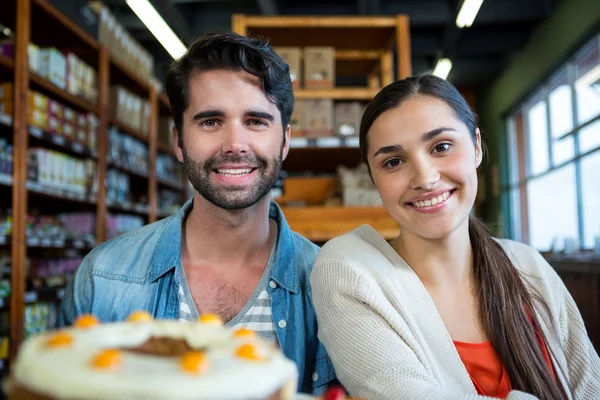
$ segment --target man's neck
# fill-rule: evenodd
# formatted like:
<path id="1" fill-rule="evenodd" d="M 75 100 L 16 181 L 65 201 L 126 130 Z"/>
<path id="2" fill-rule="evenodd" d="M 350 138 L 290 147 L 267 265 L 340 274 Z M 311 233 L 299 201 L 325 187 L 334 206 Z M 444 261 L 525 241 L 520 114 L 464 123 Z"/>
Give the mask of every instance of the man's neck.
<path id="1" fill-rule="evenodd" d="M 182 235 L 182 258 L 191 260 L 193 264 L 228 265 L 234 268 L 242 265 L 265 251 L 269 251 L 273 241 L 269 218 L 270 196 L 266 196 L 253 206 L 242 210 L 224 210 L 207 201 L 195 192 L 193 207 L 184 223 Z"/>
<path id="2" fill-rule="evenodd" d="M 394 241 L 393 246 L 400 255 L 412 268 L 426 286 L 446 287 L 450 285 L 456 287 L 470 284 L 472 278 L 473 264 L 472 250 L 469 237 L 468 220 L 449 235 L 441 239 L 432 240 L 423 238 L 408 232 L 401 233 L 400 237 Z"/>

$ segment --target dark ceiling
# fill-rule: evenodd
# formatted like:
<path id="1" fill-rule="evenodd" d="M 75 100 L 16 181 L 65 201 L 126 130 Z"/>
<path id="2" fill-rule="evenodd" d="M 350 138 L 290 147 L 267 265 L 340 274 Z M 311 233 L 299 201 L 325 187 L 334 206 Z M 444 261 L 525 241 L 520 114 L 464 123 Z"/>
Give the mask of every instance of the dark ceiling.
<path id="1" fill-rule="evenodd" d="M 421 73 L 432 69 L 437 58 L 442 55 L 451 58 L 454 65 L 448 79 L 461 87 L 481 87 L 490 83 L 503 69 L 517 51 L 524 47 L 529 37 L 538 25 L 547 18 L 555 8 L 558 0 L 485 0 L 471 28 L 459 29 L 454 24 L 462 0 L 150 0 L 185 43 L 195 36 L 208 32 L 227 30 L 231 28 L 231 14 L 236 13 L 274 15 L 384 15 L 407 14 L 410 18 L 413 73 Z M 123 0 L 104 0 L 106 4 L 120 21 L 155 57 L 157 68 L 157 75 L 161 75 L 170 60 L 169 56 Z"/>

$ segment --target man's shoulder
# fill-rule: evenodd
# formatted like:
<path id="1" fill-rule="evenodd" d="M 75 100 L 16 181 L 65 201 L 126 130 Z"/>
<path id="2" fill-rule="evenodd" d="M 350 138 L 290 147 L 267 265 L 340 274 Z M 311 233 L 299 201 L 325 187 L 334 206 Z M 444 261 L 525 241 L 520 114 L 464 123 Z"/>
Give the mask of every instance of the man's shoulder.
<path id="1" fill-rule="evenodd" d="M 153 259 L 155 251 L 165 227 L 169 223 L 170 217 L 115 237 L 95 247 L 86 258 L 88 271 L 92 275 L 112 279 L 116 279 L 138 283 L 144 283 L 148 274 L 148 269 Z"/>

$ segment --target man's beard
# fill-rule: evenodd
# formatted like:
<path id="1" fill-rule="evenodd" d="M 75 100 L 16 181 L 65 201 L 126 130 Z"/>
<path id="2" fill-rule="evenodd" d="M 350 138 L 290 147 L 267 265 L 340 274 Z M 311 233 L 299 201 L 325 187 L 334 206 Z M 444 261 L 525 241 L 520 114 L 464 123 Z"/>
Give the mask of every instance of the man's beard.
<path id="1" fill-rule="evenodd" d="M 242 155 L 218 155 L 207 160 L 204 164 L 197 162 L 190 158 L 183 147 L 183 166 L 190 182 L 196 191 L 209 202 L 220 208 L 227 210 L 237 210 L 251 207 L 267 195 L 277 181 L 282 165 L 283 145 L 278 158 L 274 157 L 270 160 L 250 154 Z M 242 164 L 254 166 L 256 170 L 252 172 L 258 175 L 258 182 L 251 186 L 236 186 L 218 187 L 211 179 L 213 172 L 218 166 L 225 164 Z"/>

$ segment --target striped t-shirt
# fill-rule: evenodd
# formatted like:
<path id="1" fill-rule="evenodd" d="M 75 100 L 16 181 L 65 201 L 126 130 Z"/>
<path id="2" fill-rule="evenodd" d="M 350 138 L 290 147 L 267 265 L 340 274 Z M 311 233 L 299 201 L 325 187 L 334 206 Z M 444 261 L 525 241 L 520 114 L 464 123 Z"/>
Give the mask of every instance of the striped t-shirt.
<path id="1" fill-rule="evenodd" d="M 269 282 L 269 277 L 272 269 L 276 251 L 278 234 L 278 225 L 273 219 L 272 221 L 275 231 L 275 238 L 267 264 L 263 275 L 252 296 L 238 314 L 224 325 L 233 329 L 244 328 L 253 330 L 266 339 L 277 345 L 277 338 L 274 325 L 271 306 L 271 297 L 266 288 Z M 180 284 L 178 293 L 180 306 L 179 309 L 179 321 L 195 321 L 200 317 L 188 286 L 184 271 L 182 266 L 180 266 Z"/>

